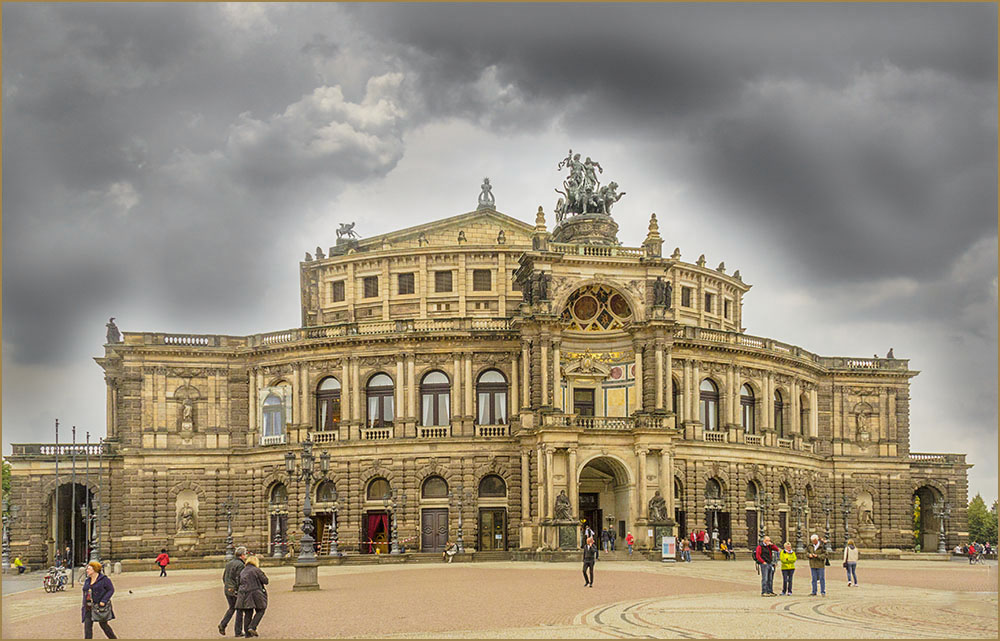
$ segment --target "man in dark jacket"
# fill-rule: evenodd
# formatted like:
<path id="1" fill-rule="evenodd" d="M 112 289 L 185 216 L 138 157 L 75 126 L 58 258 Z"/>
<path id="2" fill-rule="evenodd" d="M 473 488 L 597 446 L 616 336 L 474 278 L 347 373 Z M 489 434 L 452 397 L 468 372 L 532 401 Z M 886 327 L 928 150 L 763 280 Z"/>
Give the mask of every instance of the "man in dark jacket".
<path id="1" fill-rule="evenodd" d="M 807 549 L 811 576 L 812 590 L 811 596 L 817 596 L 817 583 L 819 583 L 822 596 L 826 596 L 825 587 L 825 567 L 828 559 L 828 555 L 825 546 L 820 538 L 816 533 L 810 536 L 810 544 Z"/>
<path id="2" fill-rule="evenodd" d="M 218 627 L 220 635 L 225 636 L 228 623 L 235 613 L 235 636 L 242 637 L 244 628 L 243 623 L 244 610 L 236 610 L 236 602 L 240 575 L 245 565 L 247 551 L 244 546 L 240 546 L 235 549 L 234 558 L 226 564 L 223 575 L 224 593 L 228 603 L 228 609 Z"/>
<path id="3" fill-rule="evenodd" d="M 774 560 L 774 553 L 780 552 L 779 548 L 773 544 L 770 536 L 765 536 L 761 544 L 756 547 L 755 554 L 755 559 L 758 565 L 760 571 L 762 596 L 771 597 L 776 596 L 773 590 Z"/>
<path id="4" fill-rule="evenodd" d="M 585 586 L 593 587 L 593 577 L 594 567 L 598 553 L 598 549 L 592 537 L 588 537 L 583 550 L 583 572 L 585 580 Z M 589 570 L 589 578 L 588 575 L 588 568 Z"/>

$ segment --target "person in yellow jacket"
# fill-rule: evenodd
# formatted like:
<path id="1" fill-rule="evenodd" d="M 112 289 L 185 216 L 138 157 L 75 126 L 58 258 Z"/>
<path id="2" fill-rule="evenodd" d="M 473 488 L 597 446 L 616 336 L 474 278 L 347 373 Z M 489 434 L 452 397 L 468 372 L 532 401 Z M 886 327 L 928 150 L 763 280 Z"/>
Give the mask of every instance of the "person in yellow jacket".
<path id="1" fill-rule="evenodd" d="M 782 596 L 787 595 L 792 595 L 792 587 L 793 579 L 797 557 L 792 547 L 791 543 L 786 541 L 780 553 L 780 565 L 782 574 L 783 588 Z"/>

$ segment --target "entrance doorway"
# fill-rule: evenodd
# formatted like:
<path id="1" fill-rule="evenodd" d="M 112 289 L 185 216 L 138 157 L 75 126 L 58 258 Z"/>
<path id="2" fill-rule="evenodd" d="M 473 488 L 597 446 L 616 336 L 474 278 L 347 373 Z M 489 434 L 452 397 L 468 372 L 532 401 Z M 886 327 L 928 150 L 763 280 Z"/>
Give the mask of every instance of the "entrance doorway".
<path id="1" fill-rule="evenodd" d="M 755 550 L 759 536 L 758 531 L 758 512 L 755 510 L 747 510 L 746 513 L 747 539 L 747 547 Z"/>
<path id="2" fill-rule="evenodd" d="M 58 499 L 58 511 L 54 502 L 50 501 L 51 512 L 50 517 L 51 531 L 55 545 L 55 553 L 64 559 L 67 555 L 66 548 L 70 548 L 69 555 L 75 566 L 84 565 L 88 559 L 88 543 L 95 535 L 96 523 L 91 523 L 91 532 L 87 532 L 87 525 L 83 517 L 82 507 L 88 506 L 92 512 L 97 510 L 94 491 L 89 491 L 89 503 L 87 487 L 80 483 L 75 483 L 75 508 L 74 504 L 74 483 L 64 483 L 59 488 L 58 493 L 54 492 L 53 497 Z M 56 512 L 58 512 L 58 522 L 56 522 Z"/>
<path id="3" fill-rule="evenodd" d="M 421 510 L 421 552 L 443 552 L 448 539 L 448 508 L 427 508 Z"/>
<path id="4" fill-rule="evenodd" d="M 579 473 L 579 518 L 584 519 L 595 533 L 595 541 L 600 547 L 602 531 L 610 527 L 618 526 L 618 543 L 623 544 L 624 533 L 634 528 L 634 516 L 631 512 L 629 483 L 630 479 L 629 471 L 620 460 L 607 456 L 601 456 L 586 463 Z"/>
<path id="5" fill-rule="evenodd" d="M 330 543 L 329 539 L 331 535 L 332 513 L 328 512 L 320 512 L 313 515 L 315 526 L 316 554 L 325 555 L 329 554 L 330 548 Z"/>
<path id="6" fill-rule="evenodd" d="M 479 551 L 506 550 L 506 508 L 481 508 L 479 515 Z"/>
<path id="7" fill-rule="evenodd" d="M 389 517 L 387 512 L 383 510 L 365 512 L 365 518 L 363 522 L 362 553 L 373 554 L 377 552 L 381 554 L 387 554 L 389 551 Z"/>

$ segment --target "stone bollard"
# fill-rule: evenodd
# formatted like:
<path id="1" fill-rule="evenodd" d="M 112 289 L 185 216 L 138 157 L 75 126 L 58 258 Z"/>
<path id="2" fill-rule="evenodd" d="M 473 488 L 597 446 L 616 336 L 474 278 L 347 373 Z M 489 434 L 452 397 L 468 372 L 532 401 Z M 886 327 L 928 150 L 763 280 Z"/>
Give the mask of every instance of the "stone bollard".
<path id="1" fill-rule="evenodd" d="M 114 563 L 113 567 L 114 575 L 118 575 L 122 573 L 122 565 L 120 561 Z"/>

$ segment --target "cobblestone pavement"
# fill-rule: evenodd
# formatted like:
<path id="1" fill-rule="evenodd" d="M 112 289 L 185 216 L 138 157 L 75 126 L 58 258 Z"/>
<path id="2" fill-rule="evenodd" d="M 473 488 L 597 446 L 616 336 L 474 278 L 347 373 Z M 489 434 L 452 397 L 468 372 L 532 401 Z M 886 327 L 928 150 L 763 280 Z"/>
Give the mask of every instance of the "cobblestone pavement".
<path id="1" fill-rule="evenodd" d="M 356 637 L 601 638 L 647 637 L 668 638 L 711 637 L 768 638 L 997 638 L 997 565 L 981 566 L 915 561 L 862 561 L 857 572 L 863 585 L 847 589 L 840 567 L 828 568 L 828 597 L 810 597 L 808 568 L 797 570 L 795 597 L 760 598 L 759 581 L 752 563 L 744 561 L 668 565 L 606 561 L 597 563 L 595 588 L 584 588 L 578 563 L 499 563 L 322 567 L 320 571 L 321 592 L 292 593 L 292 568 L 268 569 L 270 606 L 259 629 L 261 637 L 286 638 Z M 161 580 L 154 572 L 116 576 L 114 629 L 123 638 L 212 638 L 225 607 L 220 570 L 180 570 Z M 3 638 L 80 638 L 80 592 L 47 594 L 39 589 L 3 595 Z"/>

